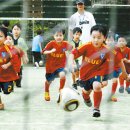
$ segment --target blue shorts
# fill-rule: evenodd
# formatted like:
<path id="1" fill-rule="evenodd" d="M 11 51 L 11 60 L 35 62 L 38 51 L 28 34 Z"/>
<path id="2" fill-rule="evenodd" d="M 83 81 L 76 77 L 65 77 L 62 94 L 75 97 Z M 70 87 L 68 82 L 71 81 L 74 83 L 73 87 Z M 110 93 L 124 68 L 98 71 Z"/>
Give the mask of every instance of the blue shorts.
<path id="1" fill-rule="evenodd" d="M 0 82 L 0 93 L 2 90 L 4 94 L 9 94 L 13 91 L 13 87 L 14 87 L 13 81 L 9 81 L 11 82 Z"/>
<path id="2" fill-rule="evenodd" d="M 111 73 L 107 75 L 105 75 L 103 80 L 109 80 L 113 78 L 118 78 L 121 72 L 121 69 L 117 69 L 119 70 L 115 70 Z"/>
<path id="3" fill-rule="evenodd" d="M 45 76 L 47 81 L 50 82 L 54 80 L 58 75 L 59 73 L 63 71 L 64 72 L 65 72 L 64 68 L 61 68 L 57 69 L 55 72 L 51 73 L 46 73 L 46 75 Z"/>
<path id="4" fill-rule="evenodd" d="M 101 76 L 96 76 L 88 80 L 84 81 L 80 80 L 79 82 L 80 86 L 86 90 L 86 91 L 90 91 L 88 90 L 93 89 L 93 86 L 92 85 L 94 81 L 102 82 L 103 81 L 103 77 Z"/>

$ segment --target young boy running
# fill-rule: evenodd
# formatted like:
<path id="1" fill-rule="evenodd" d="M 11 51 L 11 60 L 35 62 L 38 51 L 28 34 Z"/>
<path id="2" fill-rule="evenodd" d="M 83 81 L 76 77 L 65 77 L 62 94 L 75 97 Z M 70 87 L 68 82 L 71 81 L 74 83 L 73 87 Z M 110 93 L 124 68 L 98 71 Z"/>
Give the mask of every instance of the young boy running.
<path id="1" fill-rule="evenodd" d="M 122 52 L 123 58 L 123 62 L 124 62 L 127 73 L 130 74 L 130 48 L 128 47 L 127 46 L 127 42 L 125 37 L 124 36 L 120 36 L 118 39 L 118 41 L 117 45 L 120 49 L 121 54 Z M 130 86 L 130 81 L 128 81 L 123 78 L 122 75 L 122 73 L 119 77 L 119 81 L 120 85 L 119 91 L 120 93 L 124 93 L 124 89 L 125 87 L 125 89 L 129 95 L 130 93 L 130 88 L 129 84 Z M 125 85 L 127 86 L 124 87 L 124 81 L 125 81 Z"/>
<path id="2" fill-rule="evenodd" d="M 109 59 L 109 55 L 110 51 L 104 44 L 105 40 L 106 40 L 107 30 L 104 25 L 96 25 L 91 28 L 91 37 L 92 41 L 88 43 L 83 45 L 77 49 L 74 49 L 70 55 L 70 60 L 68 60 L 73 62 L 69 64 L 72 69 L 74 68 L 74 63 L 73 65 L 74 59 L 75 59 L 81 56 L 82 56 L 82 63 L 80 69 L 80 77 L 81 81 L 80 82 L 80 86 L 83 87 L 82 94 L 85 104 L 90 107 L 92 106 L 92 104 L 89 96 L 92 90 L 95 92 L 93 92 L 94 108 L 93 113 L 93 117 L 100 117 L 100 105 L 102 97 L 102 87 L 106 86 L 108 82 L 104 81 L 103 80 L 103 79 L 106 80 L 102 77 L 106 74 L 104 73 L 109 74 L 106 72 L 106 68 L 104 68 L 105 63 L 107 63 L 107 59 Z M 121 61 L 121 59 L 119 56 L 119 60 Z M 117 56 L 116 58 L 118 58 Z M 124 72 L 123 73 L 124 75 Z"/>
<path id="3" fill-rule="evenodd" d="M 59 76 L 60 80 L 60 84 L 59 91 L 60 93 L 60 90 L 64 87 L 66 79 L 65 75 L 65 71 L 64 69 L 66 65 L 66 53 L 64 53 L 68 50 L 71 50 L 72 49 L 72 45 L 71 45 L 66 41 L 63 40 L 64 38 L 65 31 L 59 27 L 57 27 L 59 26 L 55 27 L 53 34 L 54 40 L 51 41 L 47 44 L 43 50 L 43 54 L 47 55 L 46 58 L 46 73 L 45 77 L 46 75 L 45 88 L 45 93 L 44 97 L 46 101 L 50 101 L 50 99 L 49 88 L 51 83 L 55 78 L 55 77 Z"/>

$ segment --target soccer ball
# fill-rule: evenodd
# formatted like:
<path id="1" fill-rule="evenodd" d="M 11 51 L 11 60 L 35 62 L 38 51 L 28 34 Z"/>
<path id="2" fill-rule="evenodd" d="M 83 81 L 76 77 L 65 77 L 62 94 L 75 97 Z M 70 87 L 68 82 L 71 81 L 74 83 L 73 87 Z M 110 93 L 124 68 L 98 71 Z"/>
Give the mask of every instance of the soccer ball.
<path id="1" fill-rule="evenodd" d="M 39 65 L 42 66 L 43 65 L 43 61 L 39 61 Z"/>
<path id="2" fill-rule="evenodd" d="M 60 105 L 63 110 L 71 112 L 69 111 L 73 111 L 77 109 L 79 105 L 79 93 L 77 92 L 78 91 L 72 88 L 66 87 L 61 90 Z"/>

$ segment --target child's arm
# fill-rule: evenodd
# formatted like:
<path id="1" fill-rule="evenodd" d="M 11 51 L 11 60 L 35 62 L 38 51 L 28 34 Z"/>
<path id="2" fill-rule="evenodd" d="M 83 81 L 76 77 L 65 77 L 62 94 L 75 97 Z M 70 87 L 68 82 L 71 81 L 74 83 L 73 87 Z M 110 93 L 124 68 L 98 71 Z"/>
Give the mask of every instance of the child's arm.
<path id="1" fill-rule="evenodd" d="M 43 49 L 42 53 L 45 54 L 49 54 L 55 52 L 57 50 L 54 48 L 50 50 L 45 50 Z"/>
<path id="2" fill-rule="evenodd" d="M 127 58 L 125 58 L 122 60 L 126 63 L 130 63 L 130 59 L 129 61 Z"/>
<path id="3" fill-rule="evenodd" d="M 125 78 L 123 79 L 127 79 L 128 75 L 126 71 L 125 64 L 124 66 L 123 60 L 123 58 L 120 63 L 119 62 L 120 67 L 122 70 L 122 76 Z"/>
<path id="4" fill-rule="evenodd" d="M 68 62 L 69 60 L 68 64 L 69 62 L 69 68 L 71 72 L 75 72 L 74 71 L 76 67 L 75 61 L 74 58 L 74 54 L 69 54 Z"/>
<path id="5" fill-rule="evenodd" d="M 5 70 L 12 65 L 11 62 L 9 62 L 7 63 L 0 66 Z"/>

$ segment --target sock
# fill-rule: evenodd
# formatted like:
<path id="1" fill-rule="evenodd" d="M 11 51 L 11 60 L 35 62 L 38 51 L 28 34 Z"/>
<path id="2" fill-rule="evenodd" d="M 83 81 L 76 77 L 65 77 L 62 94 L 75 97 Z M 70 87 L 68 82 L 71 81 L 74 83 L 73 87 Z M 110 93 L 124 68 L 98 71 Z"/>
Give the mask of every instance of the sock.
<path id="1" fill-rule="evenodd" d="M 94 101 L 94 108 L 99 109 L 102 97 L 102 91 L 98 92 L 95 92 L 95 90 L 93 95 Z"/>
<path id="2" fill-rule="evenodd" d="M 126 88 L 129 88 L 130 82 L 126 81 Z"/>
<path id="3" fill-rule="evenodd" d="M 65 84 L 66 78 L 62 78 L 61 80 L 60 78 L 60 85 L 59 92 L 62 88 L 63 90 L 63 88 Z"/>
<path id="4" fill-rule="evenodd" d="M 111 93 L 114 94 L 115 94 L 117 87 L 117 82 L 116 82 L 112 84 L 112 88 Z"/>
<path id="5" fill-rule="evenodd" d="M 50 84 L 47 83 L 47 80 L 45 83 L 45 92 L 49 92 L 49 88 Z"/>
<path id="6" fill-rule="evenodd" d="M 119 76 L 119 79 L 120 87 L 124 87 L 124 80 L 122 76 Z"/>
<path id="7" fill-rule="evenodd" d="M 90 95 L 91 94 L 85 93 L 82 91 L 82 95 L 84 99 L 85 100 L 89 100 L 90 98 L 89 94 Z"/>

